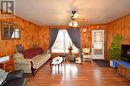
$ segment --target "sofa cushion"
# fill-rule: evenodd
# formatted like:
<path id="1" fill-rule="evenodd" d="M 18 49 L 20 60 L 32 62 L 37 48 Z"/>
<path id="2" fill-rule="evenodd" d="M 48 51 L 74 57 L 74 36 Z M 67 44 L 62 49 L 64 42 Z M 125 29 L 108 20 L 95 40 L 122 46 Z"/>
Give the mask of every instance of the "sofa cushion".
<path id="1" fill-rule="evenodd" d="M 24 58 L 28 59 L 26 58 L 31 59 L 33 58 L 33 57 L 43 53 L 43 49 L 38 47 L 39 48 L 34 48 L 28 49 L 22 52 L 22 53 L 24 56 Z"/>
<path id="2" fill-rule="evenodd" d="M 50 55 L 48 54 L 40 54 L 42 55 L 38 55 L 33 58 L 34 69 L 35 68 L 37 69 L 44 64 L 50 57 Z"/>

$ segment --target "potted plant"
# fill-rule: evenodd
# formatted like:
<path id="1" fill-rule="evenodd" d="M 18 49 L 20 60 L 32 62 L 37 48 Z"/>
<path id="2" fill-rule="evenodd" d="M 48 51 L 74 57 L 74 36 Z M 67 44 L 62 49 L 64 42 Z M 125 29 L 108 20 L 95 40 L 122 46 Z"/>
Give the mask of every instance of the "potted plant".
<path id="1" fill-rule="evenodd" d="M 110 61 L 110 66 L 114 68 L 116 68 L 117 67 L 116 60 L 120 60 L 121 56 L 121 48 L 122 36 L 118 34 L 116 34 L 113 38 L 110 45 L 109 49 L 108 54 Z"/>

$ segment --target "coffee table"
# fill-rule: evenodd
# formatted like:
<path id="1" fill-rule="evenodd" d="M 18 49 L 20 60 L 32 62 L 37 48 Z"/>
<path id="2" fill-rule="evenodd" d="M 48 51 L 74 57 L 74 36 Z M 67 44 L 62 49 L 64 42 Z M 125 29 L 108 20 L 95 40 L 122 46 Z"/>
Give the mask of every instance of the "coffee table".
<path id="1" fill-rule="evenodd" d="M 59 57 L 55 57 L 54 60 L 53 58 L 50 64 L 50 67 L 52 71 L 52 66 L 58 66 L 58 71 L 59 69 L 59 65 L 62 65 L 63 59 L 64 58 L 57 56 Z"/>

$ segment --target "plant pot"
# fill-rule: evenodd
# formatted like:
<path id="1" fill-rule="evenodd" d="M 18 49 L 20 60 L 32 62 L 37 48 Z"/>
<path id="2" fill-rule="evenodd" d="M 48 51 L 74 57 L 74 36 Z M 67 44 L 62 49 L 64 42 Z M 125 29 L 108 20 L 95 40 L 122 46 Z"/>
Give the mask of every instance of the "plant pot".
<path id="1" fill-rule="evenodd" d="M 110 60 L 110 67 L 115 68 L 117 68 L 117 62 L 114 60 Z"/>

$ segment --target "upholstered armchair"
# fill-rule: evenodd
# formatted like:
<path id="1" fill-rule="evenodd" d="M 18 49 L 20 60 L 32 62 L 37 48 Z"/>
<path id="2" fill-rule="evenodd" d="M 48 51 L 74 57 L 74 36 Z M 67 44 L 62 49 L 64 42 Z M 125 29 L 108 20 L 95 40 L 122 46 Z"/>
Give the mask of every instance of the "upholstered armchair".
<path id="1" fill-rule="evenodd" d="M 83 48 L 82 51 L 83 59 L 84 61 L 88 61 L 92 62 L 91 54 L 90 49 L 90 48 Z"/>

